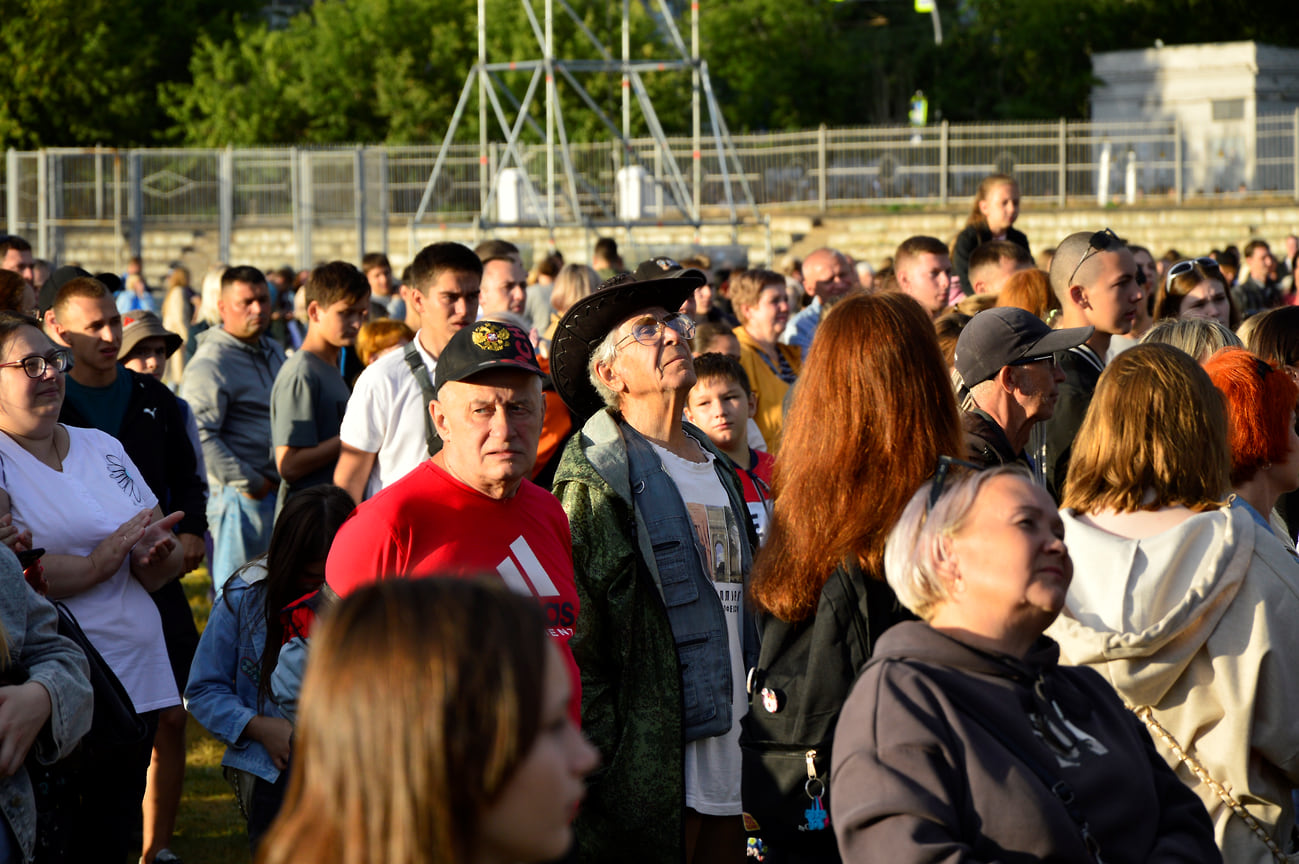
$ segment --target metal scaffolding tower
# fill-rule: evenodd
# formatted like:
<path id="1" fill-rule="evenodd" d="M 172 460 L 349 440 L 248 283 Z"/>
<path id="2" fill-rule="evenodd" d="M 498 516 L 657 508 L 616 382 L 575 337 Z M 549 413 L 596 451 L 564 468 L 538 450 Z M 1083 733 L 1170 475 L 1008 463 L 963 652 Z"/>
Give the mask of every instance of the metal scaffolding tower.
<path id="1" fill-rule="evenodd" d="M 484 0 L 477 0 L 478 59 L 468 75 L 412 222 L 412 235 L 427 214 L 456 133 L 477 83 L 479 118 L 480 210 L 473 227 L 482 230 L 500 226 L 549 228 L 576 226 L 588 228 L 621 227 L 631 231 L 641 219 L 626 212 L 577 170 L 556 87 L 561 78 L 619 143 L 623 167 L 640 166 L 635 176 L 651 184 L 674 216 L 665 220 L 662 213 L 643 222 L 655 225 L 730 225 L 733 239 L 744 207 L 762 221 L 713 91 L 706 62 L 699 57 L 699 1 L 690 2 L 691 38 L 688 48 L 666 0 L 642 0 L 658 7 L 657 23 L 667 35 L 674 58 L 631 61 L 630 0 L 621 0 L 621 59 L 615 58 L 566 0 L 546 0 L 540 21 L 532 0 L 520 0 L 542 55 L 541 59 L 490 61 L 487 55 L 487 18 Z M 690 70 L 692 82 L 692 161 L 688 178 L 679 166 L 644 83 L 643 75 L 670 70 Z M 553 24 L 556 4 L 576 25 L 601 59 L 561 59 L 554 56 Z M 702 112 L 706 106 L 707 147 L 715 153 L 724 196 L 727 219 L 705 220 L 702 199 L 705 131 Z M 591 95 L 578 75 L 613 74 L 621 75 L 621 124 L 616 123 Z M 523 204 L 514 220 L 493 219 L 504 171 L 517 183 Z M 532 176 L 519 139 L 525 126 L 544 141 L 545 177 Z M 650 161 L 661 169 L 656 172 L 644 163 L 645 145 L 634 146 L 630 136 L 633 102 L 640 111 L 653 142 Z M 524 97 L 520 100 L 501 77 L 504 72 L 532 72 Z M 503 154 L 498 161 L 487 158 L 493 129 L 503 136 Z M 545 108 L 545 129 L 529 114 L 540 89 Z"/>

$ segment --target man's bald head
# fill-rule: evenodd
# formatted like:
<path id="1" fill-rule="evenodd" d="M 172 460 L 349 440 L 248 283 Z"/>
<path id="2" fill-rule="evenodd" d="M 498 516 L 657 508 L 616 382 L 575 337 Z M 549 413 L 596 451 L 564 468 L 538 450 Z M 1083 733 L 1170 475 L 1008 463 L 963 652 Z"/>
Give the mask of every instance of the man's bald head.
<path id="1" fill-rule="evenodd" d="M 1050 284 L 1053 293 L 1062 306 L 1068 306 L 1071 287 L 1077 285 L 1086 286 L 1095 280 L 1100 265 L 1099 250 L 1091 240 L 1098 234 L 1105 236 L 1112 245 L 1104 251 L 1117 251 L 1124 246 L 1112 233 L 1083 231 L 1069 235 L 1058 246 L 1052 260 L 1049 275 Z"/>
<path id="2" fill-rule="evenodd" d="M 823 305 L 831 305 L 856 286 L 855 273 L 849 265 L 845 256 L 837 250 L 823 247 L 809 254 L 804 260 L 802 267 L 804 288 L 807 293 L 820 299 Z"/>

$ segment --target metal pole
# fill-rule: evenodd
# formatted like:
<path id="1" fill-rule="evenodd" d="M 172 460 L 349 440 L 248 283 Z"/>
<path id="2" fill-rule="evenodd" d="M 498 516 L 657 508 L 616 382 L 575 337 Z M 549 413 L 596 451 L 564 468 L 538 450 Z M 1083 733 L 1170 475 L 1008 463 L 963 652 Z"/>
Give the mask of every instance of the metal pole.
<path id="1" fill-rule="evenodd" d="M 1058 188 L 1058 204 L 1062 209 L 1067 205 L 1067 183 L 1068 179 L 1067 168 L 1067 120 L 1061 116 L 1058 126 L 1058 149 L 1059 153 L 1057 182 Z"/>
<path id="2" fill-rule="evenodd" d="M 130 190 L 129 214 L 131 223 L 130 240 L 132 254 L 138 254 L 142 244 L 144 217 L 142 174 L 142 153 L 138 150 L 131 150 L 128 157 L 128 183 Z"/>
<path id="3" fill-rule="evenodd" d="M 694 211 L 696 215 L 701 213 L 703 176 L 701 142 L 701 72 L 699 46 L 699 0 L 691 0 L 691 49 L 692 83 L 691 105 L 692 117 L 692 179 Z M 722 161 L 725 156 L 719 150 L 718 157 Z"/>
<path id="4" fill-rule="evenodd" d="M 546 221 L 552 232 L 555 224 L 555 175 L 554 152 L 555 130 L 555 103 L 556 95 L 553 62 L 554 45 L 553 40 L 553 0 L 545 0 L 544 10 L 545 18 L 545 54 L 544 63 L 545 67 L 546 131 L 545 142 L 546 164 Z"/>
<path id="5" fill-rule="evenodd" d="M 357 146 L 354 151 L 353 168 L 353 181 L 354 209 L 358 247 L 357 256 L 357 261 L 361 260 L 367 252 L 366 231 L 366 219 L 365 204 L 366 198 L 365 171 L 365 162 L 362 146 Z"/>
<path id="6" fill-rule="evenodd" d="M 1176 117 L 1174 121 L 1174 149 L 1176 202 L 1180 206 L 1185 202 L 1185 194 L 1183 172 L 1183 156 L 1182 127 L 1180 117 Z"/>
<path id="7" fill-rule="evenodd" d="M 386 147 L 379 151 L 379 213 L 381 221 L 381 251 L 386 255 L 389 250 L 389 238 L 390 216 L 388 149 Z"/>
<path id="8" fill-rule="evenodd" d="M 291 220 L 294 239 L 294 244 L 298 250 L 298 256 L 295 262 L 296 266 L 301 269 L 302 230 L 301 223 L 300 167 L 297 148 L 292 146 L 289 150 Z"/>
<path id="9" fill-rule="evenodd" d="M 113 149 L 113 211 L 114 215 L 113 234 L 117 241 L 114 246 L 120 251 L 123 225 L 122 188 L 122 159 L 120 150 Z"/>
<path id="10" fill-rule="evenodd" d="M 818 128 L 817 137 L 817 191 L 818 211 L 824 213 L 827 209 L 827 172 L 828 168 L 827 149 L 828 130 L 826 124 L 822 123 Z"/>
<path id="11" fill-rule="evenodd" d="M 19 189 L 20 181 L 18 152 L 13 148 L 8 148 L 6 152 L 6 233 L 13 234 L 19 233 L 20 226 L 19 213 Z"/>
<path id="12" fill-rule="evenodd" d="M 219 214 L 218 257 L 223 262 L 230 263 L 234 213 L 234 155 L 232 146 L 227 146 L 220 154 L 218 167 L 219 189 Z"/>
<path id="13" fill-rule="evenodd" d="M 948 177 L 950 157 L 949 152 L 949 120 L 943 119 L 940 125 L 940 166 L 939 191 L 940 205 L 948 205 Z"/>
<path id="14" fill-rule="evenodd" d="M 630 117 L 631 119 L 629 66 L 630 60 L 630 43 L 629 0 L 622 0 L 622 24 L 621 35 L 622 61 L 623 65 L 621 79 L 622 137 L 625 142 L 630 139 Z"/>
<path id="15" fill-rule="evenodd" d="M 103 148 L 97 144 L 94 153 L 94 173 L 95 195 L 95 217 L 97 221 L 102 221 L 104 217 L 103 214 L 104 196 L 103 191 L 103 171 L 102 160 Z"/>
<path id="16" fill-rule="evenodd" d="M 312 151 L 303 149 L 299 154 L 301 165 L 299 176 L 299 186 L 303 199 L 301 211 L 301 220 L 302 236 L 299 248 L 299 269 L 312 267 L 313 256 L 314 202 L 314 173 L 312 163 Z"/>
<path id="17" fill-rule="evenodd" d="M 1299 201 L 1299 108 L 1297 108 L 1293 114 L 1292 125 L 1292 159 L 1293 181 L 1293 196 L 1296 201 Z"/>
<path id="18" fill-rule="evenodd" d="M 487 58 L 486 43 L 486 17 L 485 0 L 478 0 L 477 7 L 478 64 L 475 73 L 478 77 L 479 115 L 479 157 L 480 215 L 485 212 L 490 194 L 490 178 L 486 175 L 487 150 L 488 140 L 487 123 L 488 117 L 486 67 Z M 448 131 L 447 144 L 450 141 L 454 126 Z"/>
<path id="19" fill-rule="evenodd" d="M 42 149 L 38 154 L 38 200 L 37 251 L 38 257 L 49 259 L 47 247 L 48 213 L 48 154 Z"/>

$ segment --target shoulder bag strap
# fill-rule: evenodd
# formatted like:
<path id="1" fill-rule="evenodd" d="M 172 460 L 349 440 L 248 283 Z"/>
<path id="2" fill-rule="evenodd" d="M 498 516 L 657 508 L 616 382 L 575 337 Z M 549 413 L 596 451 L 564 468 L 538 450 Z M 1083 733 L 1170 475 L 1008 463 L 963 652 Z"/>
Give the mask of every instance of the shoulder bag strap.
<path id="1" fill-rule="evenodd" d="M 429 456 L 436 455 L 442 447 L 442 443 L 433 425 L 429 406 L 435 395 L 428 369 L 420 355 L 416 341 L 412 339 L 403 350 L 403 357 L 420 387 L 423 398 L 423 409 L 426 443 Z"/>

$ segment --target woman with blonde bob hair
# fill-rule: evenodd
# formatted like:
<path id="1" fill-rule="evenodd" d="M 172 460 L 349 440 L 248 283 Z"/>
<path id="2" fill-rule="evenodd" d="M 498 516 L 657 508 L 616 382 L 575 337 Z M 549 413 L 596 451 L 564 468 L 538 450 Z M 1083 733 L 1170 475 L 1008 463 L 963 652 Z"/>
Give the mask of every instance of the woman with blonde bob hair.
<path id="1" fill-rule="evenodd" d="M 979 473 L 942 458 L 933 479 L 915 493 L 889 536 L 885 553 L 886 575 L 898 598 L 923 620 L 898 624 L 884 634 L 845 705 L 835 738 L 831 779 L 832 819 L 844 862 L 1000 861 L 1129 862 L 1219 861 L 1205 809 L 1174 775 L 1106 682 L 1093 671 L 1060 665 L 1058 645 L 1042 634 L 1062 609 L 1074 572 L 1054 503 L 1021 466 L 1002 466 Z"/>
<path id="2" fill-rule="evenodd" d="M 533 600 L 515 595 L 494 580 L 428 578 L 380 581 L 339 600 L 316 629 L 299 707 L 291 778 L 283 808 L 261 847 L 258 864 L 305 861 L 344 864 L 500 864 L 561 858 L 572 842 L 570 822 L 584 793 L 583 779 L 599 759 L 568 715 L 569 679 L 560 656 L 547 636 L 544 617 Z"/>
<path id="3" fill-rule="evenodd" d="M 1266 525 L 1229 500 L 1231 459 L 1225 402 L 1208 375 L 1187 353 L 1163 344 L 1141 344 L 1121 354 L 1105 369 L 1077 438 L 1064 491 L 1062 518 L 1081 578 L 1071 586 L 1063 612 L 1050 631 L 1069 662 L 1098 669 L 1148 727 L 1162 755 L 1207 808 L 1225 861 L 1270 863 L 1275 851 L 1291 854 L 1294 819 L 1291 791 L 1299 781 L 1299 667 L 1290 661 L 1299 654 L 1299 564 Z"/>

